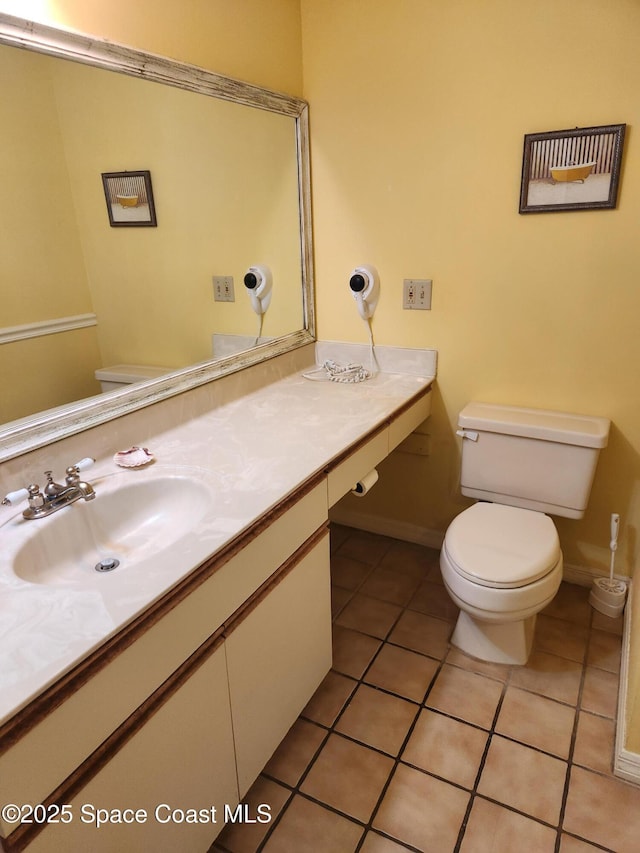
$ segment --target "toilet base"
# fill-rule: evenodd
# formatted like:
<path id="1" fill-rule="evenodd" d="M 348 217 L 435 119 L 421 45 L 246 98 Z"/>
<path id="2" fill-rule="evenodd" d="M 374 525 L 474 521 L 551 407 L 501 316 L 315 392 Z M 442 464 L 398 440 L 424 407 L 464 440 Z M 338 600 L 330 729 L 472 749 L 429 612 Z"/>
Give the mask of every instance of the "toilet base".
<path id="1" fill-rule="evenodd" d="M 522 665 L 526 664 L 532 648 L 536 619 L 536 614 L 523 620 L 501 623 L 479 621 L 464 611 L 460 611 L 455 629 L 450 642 L 465 653 L 481 660 L 494 663 Z"/>

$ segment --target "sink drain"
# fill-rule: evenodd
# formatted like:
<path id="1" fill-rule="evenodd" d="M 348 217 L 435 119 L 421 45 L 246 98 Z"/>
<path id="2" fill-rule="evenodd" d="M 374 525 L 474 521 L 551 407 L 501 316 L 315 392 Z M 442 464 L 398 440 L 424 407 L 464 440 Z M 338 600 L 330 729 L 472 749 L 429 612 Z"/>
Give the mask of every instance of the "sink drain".
<path id="1" fill-rule="evenodd" d="M 95 565 L 95 571 L 103 573 L 104 572 L 109 572 L 115 569 L 120 565 L 120 561 L 112 556 L 107 558 L 103 559 Z"/>

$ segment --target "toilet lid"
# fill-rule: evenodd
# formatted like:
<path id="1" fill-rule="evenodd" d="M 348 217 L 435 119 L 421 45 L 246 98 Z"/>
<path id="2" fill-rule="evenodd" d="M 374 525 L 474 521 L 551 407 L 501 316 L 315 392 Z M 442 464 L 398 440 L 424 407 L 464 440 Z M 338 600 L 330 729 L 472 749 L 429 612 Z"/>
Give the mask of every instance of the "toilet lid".
<path id="1" fill-rule="evenodd" d="M 541 513 L 520 508 L 488 503 L 477 503 L 457 516 L 451 524 L 445 538 L 445 549 L 453 567 L 459 574 L 480 585 L 491 587 L 517 587 L 535 581 L 549 573 L 555 566 L 561 556 L 557 532 L 551 518 Z"/>

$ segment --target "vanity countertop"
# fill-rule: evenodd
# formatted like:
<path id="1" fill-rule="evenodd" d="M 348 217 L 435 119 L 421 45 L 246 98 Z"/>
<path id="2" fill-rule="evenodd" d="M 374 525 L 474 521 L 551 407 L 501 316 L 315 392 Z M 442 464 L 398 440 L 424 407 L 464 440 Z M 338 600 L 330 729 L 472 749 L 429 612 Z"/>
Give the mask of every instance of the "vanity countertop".
<path id="1" fill-rule="evenodd" d="M 145 610 L 205 560 L 250 528 L 302 485 L 430 387 L 435 375 L 382 371 L 364 383 L 352 384 L 310 380 L 296 372 L 216 407 L 145 440 L 157 460 L 145 468 L 124 470 L 116 467 L 111 457 L 99 458 L 93 468 L 84 475 L 95 487 L 97 498 L 122 484 L 191 472 L 210 494 L 210 506 L 195 530 L 178 541 L 179 560 L 139 563 L 134 574 L 121 569 L 108 576 L 92 572 L 89 584 L 67 580 L 56 585 L 29 582 L 16 576 L 10 567 L 5 545 L 10 542 L 13 554 L 38 525 L 55 524 L 61 513 L 75 512 L 78 503 L 43 520 L 25 521 L 16 507 L 0 510 L 0 723 L 5 721 L 44 689 Z M 176 571 L 176 562 L 187 569 Z"/>

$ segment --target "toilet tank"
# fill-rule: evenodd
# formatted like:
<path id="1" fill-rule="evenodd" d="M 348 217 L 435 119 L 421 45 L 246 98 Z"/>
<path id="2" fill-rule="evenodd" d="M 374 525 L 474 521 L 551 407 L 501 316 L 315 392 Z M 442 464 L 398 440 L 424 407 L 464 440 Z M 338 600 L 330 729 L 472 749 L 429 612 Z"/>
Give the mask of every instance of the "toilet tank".
<path id="1" fill-rule="evenodd" d="M 586 508 L 600 450 L 607 445 L 610 423 L 608 419 L 567 413 L 472 402 L 463 409 L 458 418 L 459 434 L 463 436 L 462 449 L 461 489 L 464 495 L 478 499 L 525 508 L 570 518 L 581 518 Z"/>

